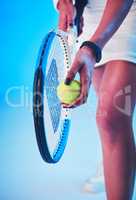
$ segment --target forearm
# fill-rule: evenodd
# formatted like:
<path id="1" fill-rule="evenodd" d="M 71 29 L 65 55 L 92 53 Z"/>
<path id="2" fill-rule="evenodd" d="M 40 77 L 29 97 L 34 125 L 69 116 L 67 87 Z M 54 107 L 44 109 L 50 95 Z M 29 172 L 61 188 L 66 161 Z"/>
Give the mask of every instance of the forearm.
<path id="1" fill-rule="evenodd" d="M 107 0 L 107 3 L 105 8 L 104 11 L 102 18 L 98 27 L 93 35 L 90 39 L 90 40 L 94 42 L 101 48 L 103 48 L 108 41 L 109 41 L 112 36 L 117 30 L 120 26 L 124 20 L 130 9 L 133 2 L 133 0 L 120 0 L 116 1 L 112 0 Z"/>

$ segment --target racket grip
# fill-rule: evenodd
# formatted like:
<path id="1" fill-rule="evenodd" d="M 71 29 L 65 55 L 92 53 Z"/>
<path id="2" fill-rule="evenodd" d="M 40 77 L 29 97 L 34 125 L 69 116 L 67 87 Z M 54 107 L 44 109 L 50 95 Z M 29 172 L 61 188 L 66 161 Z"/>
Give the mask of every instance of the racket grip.
<path id="1" fill-rule="evenodd" d="M 79 36 L 81 32 L 80 27 L 80 19 L 83 13 L 84 9 L 84 8 L 86 5 L 88 1 L 89 0 L 76 0 L 75 2 L 76 14 L 75 21 L 74 22 L 77 28 L 77 33 Z"/>

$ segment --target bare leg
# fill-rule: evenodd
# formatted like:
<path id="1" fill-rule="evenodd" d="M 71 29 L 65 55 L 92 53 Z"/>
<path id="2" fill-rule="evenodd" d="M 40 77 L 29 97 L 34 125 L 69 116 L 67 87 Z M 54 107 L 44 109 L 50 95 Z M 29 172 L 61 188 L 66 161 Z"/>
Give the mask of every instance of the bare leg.
<path id="1" fill-rule="evenodd" d="M 103 169 L 103 165 L 102 161 L 99 161 L 98 164 L 96 171 L 96 173 L 88 178 L 85 182 L 82 189 L 83 189 L 84 192 L 95 193 L 99 193 L 104 191 L 104 180 Z M 99 88 L 101 84 L 101 82 L 104 72 L 105 68 L 105 64 L 103 65 L 99 66 L 101 67 L 94 68 L 92 81 L 94 86 L 95 91 L 98 97 L 99 92 Z"/>
<path id="2" fill-rule="evenodd" d="M 123 61 L 113 61 L 106 64 L 103 76 L 101 82 L 99 90 L 99 100 L 97 116 L 97 122 L 100 133 L 101 140 L 103 152 L 103 158 L 104 168 L 105 180 L 107 195 L 107 200 L 131 200 L 134 183 L 135 165 L 135 147 L 133 135 L 132 124 L 132 116 L 135 104 L 136 94 L 136 65 L 132 63 Z M 126 88 L 126 90 L 130 87 L 131 91 L 130 96 L 131 100 L 131 113 L 123 113 L 123 110 L 118 108 L 124 108 L 124 104 L 126 103 L 125 95 L 121 95 Z M 125 105 L 129 107 L 130 105 Z"/>

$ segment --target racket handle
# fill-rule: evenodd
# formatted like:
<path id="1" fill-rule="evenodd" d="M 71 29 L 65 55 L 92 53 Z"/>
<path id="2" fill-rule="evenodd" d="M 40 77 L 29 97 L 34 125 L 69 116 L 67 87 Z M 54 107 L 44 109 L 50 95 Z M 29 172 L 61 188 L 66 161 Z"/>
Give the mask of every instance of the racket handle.
<path id="1" fill-rule="evenodd" d="M 75 0 L 76 15 L 75 20 L 75 24 L 77 28 L 77 33 L 79 36 L 81 32 L 80 27 L 80 19 L 83 13 L 84 9 L 84 8 L 86 5 L 88 1 L 89 0 Z"/>
<path id="2" fill-rule="evenodd" d="M 80 26 L 80 20 L 84 10 L 84 8 L 86 5 L 88 1 L 89 0 L 75 0 L 76 16 L 75 15 L 74 25 L 73 27 L 69 27 L 69 32 L 68 30 L 69 34 L 69 37 L 68 42 L 70 46 L 74 45 L 76 42 L 77 35 L 78 37 L 81 33 Z"/>

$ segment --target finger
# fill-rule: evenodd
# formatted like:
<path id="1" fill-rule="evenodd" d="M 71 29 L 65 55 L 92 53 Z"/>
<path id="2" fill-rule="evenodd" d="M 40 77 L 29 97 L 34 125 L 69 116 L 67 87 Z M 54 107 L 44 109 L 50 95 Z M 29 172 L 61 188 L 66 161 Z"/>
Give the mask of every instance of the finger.
<path id="1" fill-rule="evenodd" d="M 74 16 L 69 14 L 67 17 L 67 23 L 69 27 L 73 27 L 74 23 Z"/>
<path id="2" fill-rule="evenodd" d="M 74 108 L 74 106 L 68 104 L 64 104 L 62 105 L 64 109 L 65 107 L 66 109 L 68 108 L 71 109 L 69 108 Z"/>
<path id="3" fill-rule="evenodd" d="M 84 102 L 84 97 L 82 93 L 70 106 L 69 104 L 70 109 L 71 107 L 74 108 L 83 104 Z"/>
<path id="4" fill-rule="evenodd" d="M 87 102 L 87 99 L 88 95 L 86 94 L 80 94 L 80 95 L 73 103 L 69 104 L 62 104 L 64 108 L 76 108 L 76 107 L 81 105 Z"/>
<path id="5" fill-rule="evenodd" d="M 74 21 L 76 14 L 76 9 L 73 7 L 68 7 L 67 10 L 68 13 L 67 18 L 68 26 L 73 27 L 74 23 Z"/>
<path id="6" fill-rule="evenodd" d="M 81 94 L 73 103 L 69 104 L 65 104 L 64 107 L 65 108 L 76 108 L 76 107 L 81 105 L 85 103 L 86 101 L 85 96 L 84 98 Z"/>
<path id="7" fill-rule="evenodd" d="M 87 72 L 86 67 L 82 67 L 81 71 L 80 69 L 80 74 L 81 90 L 80 95 L 72 104 L 68 105 L 69 108 L 76 107 L 85 103 L 86 103 L 89 91 L 90 84 L 91 80 L 90 82 L 90 77 Z"/>
<path id="8" fill-rule="evenodd" d="M 64 107 L 62 108 L 73 108 L 75 106 L 71 105 L 74 103 L 69 104 L 63 103 L 60 104 Z"/>
<path id="9" fill-rule="evenodd" d="M 74 80 L 76 74 L 79 70 L 81 66 L 80 60 L 79 62 L 77 59 L 75 59 L 70 70 L 68 72 L 65 80 L 65 84 L 69 85 L 70 84 L 72 80 Z"/>
<path id="10" fill-rule="evenodd" d="M 79 97 L 71 104 L 70 103 L 69 107 L 74 107 L 74 108 L 83 104 L 86 103 L 88 95 L 88 93 L 86 92 L 81 92 Z"/>
<path id="11" fill-rule="evenodd" d="M 85 67 L 81 69 L 80 74 L 81 89 L 81 94 L 83 97 L 83 101 L 82 101 L 84 104 L 87 100 L 88 95 L 91 82 L 91 78 L 87 71 L 87 68 Z"/>
<path id="12" fill-rule="evenodd" d="M 58 26 L 60 30 L 62 30 L 66 32 L 67 30 L 67 16 L 66 15 L 61 13 L 59 16 L 59 22 Z"/>
<path id="13" fill-rule="evenodd" d="M 74 80 L 74 79 L 76 72 L 73 72 L 71 69 L 67 74 L 67 76 L 65 80 L 65 84 L 68 85 L 70 85 L 71 81 Z"/>
<path id="14" fill-rule="evenodd" d="M 89 89 L 90 83 L 90 77 L 88 73 L 87 72 L 87 71 L 85 67 L 81 69 L 80 74 L 81 89 L 81 94 L 86 95 L 84 96 L 88 96 Z"/>

